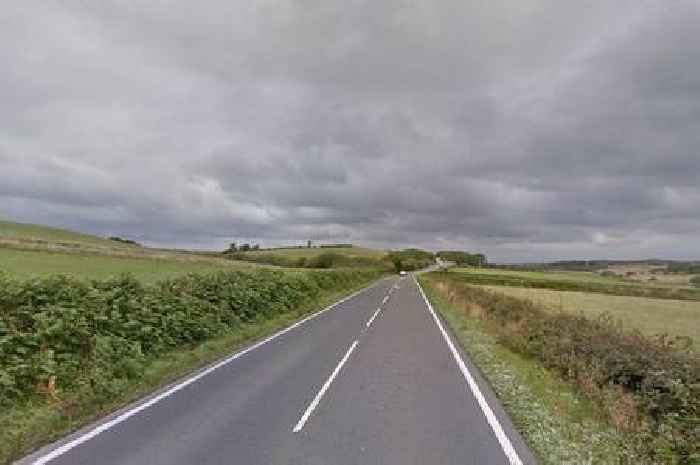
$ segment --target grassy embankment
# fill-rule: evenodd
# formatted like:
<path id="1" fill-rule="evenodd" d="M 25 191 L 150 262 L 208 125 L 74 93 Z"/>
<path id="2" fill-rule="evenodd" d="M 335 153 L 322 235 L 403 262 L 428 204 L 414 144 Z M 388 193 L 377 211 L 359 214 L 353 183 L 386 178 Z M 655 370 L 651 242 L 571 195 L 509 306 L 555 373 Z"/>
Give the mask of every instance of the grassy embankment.
<path id="1" fill-rule="evenodd" d="M 554 312 L 552 308 L 481 288 L 468 285 L 476 274 L 476 283 L 482 283 L 492 270 L 478 272 L 434 273 L 423 278 L 426 288 L 467 349 L 485 372 L 543 463 L 618 463 L 623 458 L 632 463 L 690 464 L 698 461 L 698 431 L 693 426 L 698 414 L 700 369 L 695 355 L 646 338 L 637 333 L 625 331 L 610 319 L 591 319 L 584 316 Z M 518 273 L 517 277 L 507 272 L 497 271 L 490 276 L 511 283 L 516 279 L 524 282 L 528 289 L 501 287 L 505 292 L 536 292 L 533 288 L 549 278 L 548 287 L 572 282 L 581 288 L 592 286 L 597 293 L 586 295 L 602 303 L 608 298 L 614 301 L 621 298 L 601 294 L 601 277 L 584 273 L 577 283 L 575 273 Z M 651 332 L 663 319 L 653 313 L 664 308 L 666 319 L 672 318 L 673 312 L 667 309 L 675 304 L 682 307 L 695 303 L 664 300 L 650 304 L 636 315 Z M 689 324 L 697 329 L 697 318 Z"/>

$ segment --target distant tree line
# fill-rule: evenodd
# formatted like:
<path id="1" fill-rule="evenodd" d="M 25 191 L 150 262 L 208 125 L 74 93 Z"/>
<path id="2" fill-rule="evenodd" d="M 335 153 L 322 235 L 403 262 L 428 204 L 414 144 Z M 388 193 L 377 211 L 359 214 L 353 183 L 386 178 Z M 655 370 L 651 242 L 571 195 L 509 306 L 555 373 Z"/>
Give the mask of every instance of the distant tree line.
<path id="1" fill-rule="evenodd" d="M 229 245 L 228 249 L 224 251 L 224 254 L 229 254 L 239 252 L 243 252 L 256 251 L 260 250 L 259 244 L 254 244 L 244 243 L 239 246 L 234 242 Z"/>
<path id="2" fill-rule="evenodd" d="M 672 273 L 700 274 L 700 263 L 696 262 L 676 262 L 668 265 L 667 270 Z"/>
<path id="3" fill-rule="evenodd" d="M 111 236 L 113 237 L 109 237 L 109 240 L 126 244 L 138 246 L 142 246 L 141 245 L 135 241 L 116 236 Z"/>
<path id="4" fill-rule="evenodd" d="M 487 258 L 484 254 L 476 253 L 472 253 L 461 251 L 439 251 L 435 255 L 445 261 L 456 263 L 459 266 L 469 266 L 482 267 L 488 264 Z"/>

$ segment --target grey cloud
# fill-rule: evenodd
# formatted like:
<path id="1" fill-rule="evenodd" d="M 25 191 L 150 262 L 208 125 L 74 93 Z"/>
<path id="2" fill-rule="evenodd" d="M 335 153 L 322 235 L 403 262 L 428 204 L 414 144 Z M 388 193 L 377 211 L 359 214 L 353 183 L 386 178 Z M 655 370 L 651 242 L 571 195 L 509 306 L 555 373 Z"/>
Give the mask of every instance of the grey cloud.
<path id="1" fill-rule="evenodd" d="M 348 2 L 269 0 L 260 2 L 212 2 L 195 7 L 191 2 L 24 2 L 0 11 L 0 216 L 131 236 L 150 244 L 221 248 L 228 240 L 256 240 L 268 245 L 307 239 L 352 241 L 377 246 L 453 247 L 482 250 L 500 261 L 545 258 L 662 256 L 699 259 L 700 179 L 700 52 L 700 8 L 692 0 L 596 1 L 422 2 Z"/>

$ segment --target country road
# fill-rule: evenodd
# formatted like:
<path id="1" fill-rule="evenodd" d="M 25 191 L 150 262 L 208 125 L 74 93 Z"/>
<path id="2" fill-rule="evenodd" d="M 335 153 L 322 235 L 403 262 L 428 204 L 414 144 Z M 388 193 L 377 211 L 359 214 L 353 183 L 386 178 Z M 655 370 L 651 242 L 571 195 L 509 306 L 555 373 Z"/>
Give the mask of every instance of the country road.
<path id="1" fill-rule="evenodd" d="M 450 342 L 451 337 L 425 300 L 413 277 L 386 279 L 299 324 L 149 397 L 17 463 L 23 464 L 80 465 L 185 465 L 278 464 L 323 465 L 365 464 L 428 465 L 450 464 L 471 465 L 530 465 L 536 463 L 491 392 L 464 354 Z"/>

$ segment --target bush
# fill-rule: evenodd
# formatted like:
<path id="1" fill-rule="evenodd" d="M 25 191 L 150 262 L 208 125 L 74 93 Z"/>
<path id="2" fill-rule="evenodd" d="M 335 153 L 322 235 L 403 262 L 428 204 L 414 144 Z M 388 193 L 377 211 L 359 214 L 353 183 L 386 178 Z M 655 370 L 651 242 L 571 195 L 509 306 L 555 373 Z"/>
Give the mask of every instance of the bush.
<path id="1" fill-rule="evenodd" d="M 646 338 L 638 332 L 626 332 L 607 316 L 594 320 L 562 313 L 553 315 L 538 308 L 531 302 L 465 285 L 457 280 L 435 274 L 428 280 L 447 293 L 453 303 L 469 304 L 480 309 L 479 315 L 491 323 L 489 327 L 505 347 L 538 360 L 578 386 L 583 393 L 597 401 L 609 412 L 610 418 L 617 427 L 636 432 L 641 444 L 648 449 L 651 457 L 664 463 L 695 464 L 700 460 L 700 430 L 697 425 L 700 412 L 700 362 L 695 354 L 682 347 L 684 341 L 660 337 L 656 340 Z"/>
<path id="2" fill-rule="evenodd" d="M 412 271 L 425 268 L 435 263 L 434 256 L 432 253 L 417 249 L 407 249 L 402 251 L 392 252 L 388 255 L 388 257 L 397 272 L 402 271 Z"/>
<path id="3" fill-rule="evenodd" d="M 238 330 L 241 326 L 274 317 L 313 302 L 326 292 L 347 289 L 379 277 L 378 271 L 345 271 L 290 273 L 263 270 L 252 272 L 223 272 L 205 275 L 192 275 L 145 286 L 129 275 L 106 281 L 85 282 L 65 277 L 55 277 L 23 282 L 12 280 L 0 273 L 0 407 L 28 399 L 41 393 L 84 392 L 107 399 L 119 392 L 130 381 L 140 377 L 145 361 L 176 349 L 191 346 L 211 338 Z"/>
<path id="4" fill-rule="evenodd" d="M 487 257 L 483 254 L 472 254 L 467 252 L 457 251 L 438 251 L 436 256 L 446 261 L 455 263 L 460 266 L 471 266 L 480 267 L 488 265 Z"/>
<path id="5" fill-rule="evenodd" d="M 689 282 L 690 282 L 690 284 L 696 287 L 700 288 L 700 275 L 699 275 L 691 278 Z"/>

